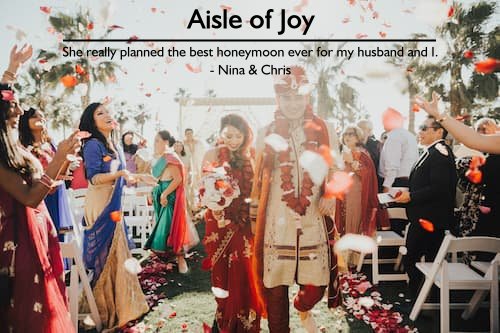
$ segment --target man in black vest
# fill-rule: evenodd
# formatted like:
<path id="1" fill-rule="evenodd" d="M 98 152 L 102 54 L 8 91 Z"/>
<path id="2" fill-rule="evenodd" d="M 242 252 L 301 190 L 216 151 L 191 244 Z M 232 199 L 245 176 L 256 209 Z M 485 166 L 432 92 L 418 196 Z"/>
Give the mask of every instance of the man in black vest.
<path id="1" fill-rule="evenodd" d="M 406 243 L 407 253 L 404 262 L 409 278 L 409 289 L 413 299 L 418 294 L 418 290 L 422 282 L 422 275 L 415 265 L 424 254 L 426 261 L 433 261 L 443 240 L 445 230 L 452 230 L 454 226 L 454 217 L 455 195 L 457 179 L 454 156 L 452 150 L 444 141 L 447 132 L 435 118 L 429 116 L 419 129 L 418 138 L 420 144 L 426 148 L 413 167 L 409 179 L 409 192 L 404 192 L 397 198 L 396 202 L 407 203 L 407 215 L 410 222 Z"/>

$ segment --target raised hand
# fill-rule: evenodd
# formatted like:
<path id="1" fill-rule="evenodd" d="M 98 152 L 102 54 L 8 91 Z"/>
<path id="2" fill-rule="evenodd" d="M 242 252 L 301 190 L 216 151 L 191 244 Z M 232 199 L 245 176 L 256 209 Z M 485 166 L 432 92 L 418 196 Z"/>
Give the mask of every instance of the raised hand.
<path id="1" fill-rule="evenodd" d="M 416 104 L 430 115 L 437 119 L 438 118 L 440 118 L 440 116 L 438 108 L 438 103 L 440 99 L 440 96 L 434 91 L 432 94 L 432 99 L 430 102 L 426 100 L 420 96 L 416 96 L 415 98 L 415 102 Z"/>
<path id="2" fill-rule="evenodd" d="M 21 65 L 27 61 L 31 57 L 33 53 L 33 49 L 31 45 L 27 44 L 25 44 L 18 50 L 17 44 L 11 49 L 8 70 L 10 71 L 14 74 Z"/>

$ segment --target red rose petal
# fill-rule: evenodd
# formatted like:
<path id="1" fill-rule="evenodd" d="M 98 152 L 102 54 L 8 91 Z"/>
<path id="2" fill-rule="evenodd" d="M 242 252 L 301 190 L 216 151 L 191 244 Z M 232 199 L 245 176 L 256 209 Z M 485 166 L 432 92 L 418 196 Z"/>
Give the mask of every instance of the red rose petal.
<path id="1" fill-rule="evenodd" d="M 72 75 L 66 75 L 60 78 L 60 82 L 64 85 L 65 88 L 72 88 L 77 85 L 78 81 L 76 77 Z"/>
<path id="2" fill-rule="evenodd" d="M 110 213 L 110 217 L 113 222 L 120 222 L 122 218 L 122 215 L 120 211 L 113 211 Z"/>
<path id="3" fill-rule="evenodd" d="M 464 50 L 463 57 L 466 59 L 472 59 L 474 57 L 474 53 L 470 50 L 466 50 L 465 52 Z"/>
<path id="4" fill-rule="evenodd" d="M 425 230 L 432 233 L 433 231 L 434 233 L 434 227 L 433 223 L 425 219 L 419 219 L 420 226 Z"/>
<path id="5" fill-rule="evenodd" d="M 46 14 L 50 14 L 51 12 L 51 7 L 45 6 L 40 6 L 40 10 Z"/>
<path id="6" fill-rule="evenodd" d="M 190 64 L 187 64 L 184 66 L 188 69 L 187 70 L 193 73 L 200 73 L 201 71 L 201 66 L 194 66 Z"/>
<path id="7" fill-rule="evenodd" d="M 499 60 L 492 58 L 487 58 L 487 59 L 475 63 L 475 71 L 479 73 L 485 74 L 489 74 L 492 73 L 499 68 L 500 68 L 500 60 Z"/>

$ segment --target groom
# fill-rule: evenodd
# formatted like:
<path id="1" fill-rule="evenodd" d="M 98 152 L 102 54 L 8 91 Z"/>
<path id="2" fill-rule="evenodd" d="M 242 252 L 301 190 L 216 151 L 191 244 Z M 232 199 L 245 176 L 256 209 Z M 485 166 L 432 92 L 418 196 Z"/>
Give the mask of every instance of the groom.
<path id="1" fill-rule="evenodd" d="M 333 223 L 327 216 L 334 215 L 335 199 L 326 199 L 322 197 L 322 187 L 314 184 L 309 174 L 299 164 L 300 156 L 308 150 L 316 153 L 322 145 L 338 150 L 338 140 L 332 126 L 313 114 L 310 99 L 309 83 L 303 67 L 290 67 L 290 74 L 276 77 L 274 86 L 278 108 L 275 112 L 275 119 L 270 125 L 260 130 L 257 139 L 257 164 L 252 194 L 251 215 L 256 222 L 255 253 L 255 266 L 259 283 L 261 300 L 267 310 L 270 333 L 280 333 L 289 332 L 289 313 L 288 288 L 296 282 L 301 288 L 294 298 L 294 306 L 298 310 L 303 325 L 309 333 L 318 331 L 310 310 L 323 298 L 327 284 L 331 283 L 329 290 L 329 306 L 335 306 L 338 299 L 336 293 L 337 289 L 333 285 L 336 278 L 336 261 L 330 247 L 333 236 Z M 272 146 L 264 143 L 264 139 L 271 134 L 277 134 L 286 140 L 289 148 L 285 151 L 275 151 Z"/>

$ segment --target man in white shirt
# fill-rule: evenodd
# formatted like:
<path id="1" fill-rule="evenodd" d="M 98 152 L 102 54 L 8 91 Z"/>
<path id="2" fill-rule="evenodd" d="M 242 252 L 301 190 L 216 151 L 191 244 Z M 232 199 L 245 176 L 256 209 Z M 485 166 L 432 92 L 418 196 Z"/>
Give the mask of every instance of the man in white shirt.
<path id="1" fill-rule="evenodd" d="M 384 144 L 380 155 L 379 168 L 379 176 L 383 179 L 382 186 L 383 192 L 388 192 L 391 187 L 408 187 L 408 181 L 411 169 L 418 158 L 418 153 L 417 142 L 415 136 L 403 127 L 404 118 L 398 111 L 392 108 L 388 108 L 382 115 L 384 128 L 387 132 L 387 138 Z"/>

